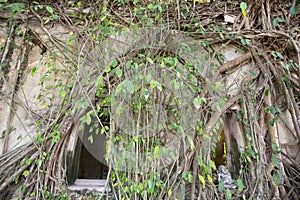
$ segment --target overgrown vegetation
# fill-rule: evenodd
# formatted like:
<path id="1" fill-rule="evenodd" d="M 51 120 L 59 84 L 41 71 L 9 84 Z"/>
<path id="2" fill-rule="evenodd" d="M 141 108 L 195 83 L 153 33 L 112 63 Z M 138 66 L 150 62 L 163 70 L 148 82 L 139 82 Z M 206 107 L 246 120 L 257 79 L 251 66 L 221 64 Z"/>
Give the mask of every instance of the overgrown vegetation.
<path id="1" fill-rule="evenodd" d="M 35 66 L 27 67 L 26 58 L 30 49 L 38 45 L 43 55 L 41 62 L 47 68 L 39 82 L 40 91 L 36 98 L 45 112 L 41 115 L 24 105 L 34 117 L 36 134 L 30 143 L 3 154 L 0 158 L 0 191 L 3 198 L 71 199 L 74 194 L 67 190 L 67 149 L 73 128 L 83 129 L 86 124 L 91 126 L 88 139 L 93 144 L 95 134 L 105 134 L 107 138 L 107 163 L 109 167 L 107 191 L 87 198 L 134 199 L 299 199 L 300 185 L 298 154 L 294 158 L 285 149 L 290 146 L 279 140 L 279 134 L 285 134 L 297 141 L 294 146 L 299 147 L 300 64 L 299 23 L 299 5 L 296 1 L 288 2 L 259 0 L 254 2 L 220 1 L 209 3 L 198 1 L 148 1 L 134 0 L 53 2 L 35 1 L 9 1 L 1 0 L 1 18 L 7 20 L 7 37 L 1 50 L 1 91 L 7 90 L 5 82 L 14 83 L 14 87 L 8 89 L 13 92 L 2 95 L 15 95 L 22 86 L 22 77 L 36 75 L 39 69 Z M 217 182 L 216 167 L 221 164 L 228 166 L 239 188 L 231 191 Z M 22 64 L 16 65 L 20 76 L 15 80 L 6 78 L 8 71 L 15 67 L 10 61 L 15 50 L 19 50 L 18 57 Z M 10 105 L 13 113 L 15 96 L 9 96 L 12 100 Z M 55 29 L 63 30 L 64 34 L 54 35 Z M 279 131 L 279 126 L 285 126 L 287 133 Z M 236 57 L 232 60 L 228 52 Z"/>

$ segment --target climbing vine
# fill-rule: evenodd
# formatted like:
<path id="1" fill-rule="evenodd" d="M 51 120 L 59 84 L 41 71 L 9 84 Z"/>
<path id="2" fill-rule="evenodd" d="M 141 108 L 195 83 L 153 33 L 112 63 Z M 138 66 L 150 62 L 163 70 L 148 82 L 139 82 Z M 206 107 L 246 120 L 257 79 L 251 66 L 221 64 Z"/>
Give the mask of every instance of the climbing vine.
<path id="1" fill-rule="evenodd" d="M 22 1 L 18 3 L 2 0 L 0 6 L 4 19 L 9 19 L 6 39 L 1 50 L 1 60 L 0 87 L 5 89 L 13 79 L 9 77 L 9 69 L 18 69 L 19 78 L 11 94 L 7 92 L 11 117 L 15 112 L 13 107 L 17 105 L 13 100 L 20 89 L 26 76 L 36 77 L 41 73 L 38 85 L 39 91 L 35 98 L 39 109 L 33 110 L 28 104 L 24 106 L 34 123 L 34 135 L 30 134 L 30 142 L 0 156 L 0 197 L 21 199 L 25 197 L 48 199 L 70 199 L 79 195 L 68 189 L 70 169 L 69 147 L 75 130 L 77 138 L 86 137 L 91 144 L 97 143 L 97 135 L 106 135 L 106 164 L 109 169 L 104 193 L 90 194 L 91 198 L 124 199 L 205 199 L 216 198 L 223 199 L 290 198 L 299 199 L 299 177 L 292 179 L 299 172 L 298 157 L 292 157 L 283 149 L 287 147 L 278 140 L 283 125 L 299 140 L 299 71 L 299 31 L 295 25 L 299 20 L 297 1 L 285 4 L 266 1 L 251 2 L 161 1 L 75 1 L 69 2 Z M 46 70 L 40 72 L 39 66 L 31 66 L 28 70 L 25 61 L 21 67 L 14 63 L 14 55 L 18 54 L 17 60 L 24 60 L 28 54 L 25 50 L 18 52 L 24 46 L 31 50 L 39 46 L 41 55 L 40 65 Z M 234 190 L 218 179 L 218 168 L 221 164 L 226 166 L 232 175 Z M 9 126 L 3 137 L 8 139 L 13 129 L 8 122 Z M 292 119 L 284 125 L 287 114 Z M 22 37 L 22 46 L 15 47 L 19 42 Z M 13 188 L 5 194 L 6 188 Z M 233 60 L 228 53 L 235 55 Z M 61 32 L 53 31 L 58 28 Z"/>

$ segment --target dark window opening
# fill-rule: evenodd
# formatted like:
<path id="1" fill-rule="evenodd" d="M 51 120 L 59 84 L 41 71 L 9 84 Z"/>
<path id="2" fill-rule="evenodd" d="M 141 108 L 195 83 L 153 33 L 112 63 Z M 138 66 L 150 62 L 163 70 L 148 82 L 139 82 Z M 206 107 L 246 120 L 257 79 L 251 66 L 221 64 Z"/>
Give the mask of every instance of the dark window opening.
<path id="1" fill-rule="evenodd" d="M 79 167 L 78 178 L 81 179 L 106 179 L 107 177 L 108 171 L 108 167 L 104 164 L 99 161 L 99 159 L 95 158 L 83 144 L 81 148 Z"/>
<path id="2" fill-rule="evenodd" d="M 216 166 L 217 167 L 221 165 L 227 166 L 225 165 L 227 165 L 226 160 L 226 146 L 225 142 L 224 131 L 223 131 L 219 134 L 221 134 L 219 139 L 216 143 L 215 152 L 214 151 L 215 156 L 214 154 L 214 159 L 213 159 Z"/>
<path id="3" fill-rule="evenodd" d="M 95 127 L 97 120 L 92 117 L 92 123 L 88 124 L 84 124 L 83 130 L 79 131 L 77 137 L 76 146 L 73 151 L 73 153 L 69 152 L 67 160 L 68 164 L 67 173 L 68 190 L 80 193 L 87 193 L 94 192 L 98 193 L 103 192 L 107 189 L 106 187 L 107 183 L 106 179 L 107 179 L 109 169 L 107 165 L 106 161 L 104 157 L 106 152 L 106 135 L 100 133 L 96 131 L 98 127 Z M 107 121 L 102 123 L 106 125 L 110 125 Z M 93 138 L 92 141 L 88 138 Z"/>
<path id="4" fill-rule="evenodd" d="M 98 116 L 94 116 L 94 112 L 88 114 L 92 109 L 86 109 L 86 115 L 90 116 L 89 122 L 83 120 L 78 122 L 76 129 L 74 142 L 70 144 L 70 151 L 67 155 L 67 181 L 69 190 L 81 193 L 84 191 L 87 192 L 102 192 L 107 189 L 107 179 L 109 168 L 105 159 L 106 149 L 106 134 L 101 130 L 105 127 L 105 131 L 109 131 L 110 127 L 110 102 L 103 103 L 103 98 L 98 98 L 104 95 L 108 90 L 105 89 L 96 91 L 101 93 L 95 95 L 95 99 L 93 101 L 95 107 Z"/>
<path id="5" fill-rule="evenodd" d="M 96 117 L 92 117 L 92 121 L 89 125 L 85 124 L 79 138 L 80 140 L 80 155 L 79 160 L 78 179 L 107 179 L 108 169 L 106 162 L 104 158 L 106 151 L 106 135 L 99 132 L 100 127 L 98 121 Z M 108 125 L 107 124 L 104 119 L 100 119 L 104 125 Z"/>

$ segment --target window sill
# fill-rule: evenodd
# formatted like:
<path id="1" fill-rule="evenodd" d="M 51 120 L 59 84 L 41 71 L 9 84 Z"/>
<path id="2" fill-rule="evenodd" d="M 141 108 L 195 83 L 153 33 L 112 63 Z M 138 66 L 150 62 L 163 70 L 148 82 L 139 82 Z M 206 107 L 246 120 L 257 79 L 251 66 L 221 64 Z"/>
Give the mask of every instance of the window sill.
<path id="1" fill-rule="evenodd" d="M 106 190 L 106 186 L 107 182 L 106 179 L 76 179 L 73 185 L 67 187 L 69 191 L 84 193 L 101 193 L 105 191 Z"/>

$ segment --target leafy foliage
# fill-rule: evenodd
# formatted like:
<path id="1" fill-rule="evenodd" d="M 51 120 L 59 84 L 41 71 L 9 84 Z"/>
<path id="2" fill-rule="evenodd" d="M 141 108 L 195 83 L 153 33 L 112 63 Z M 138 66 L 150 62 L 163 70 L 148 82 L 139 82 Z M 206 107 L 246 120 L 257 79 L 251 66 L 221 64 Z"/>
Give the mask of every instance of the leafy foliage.
<path id="1" fill-rule="evenodd" d="M 259 188 L 269 189 L 269 181 L 274 189 L 282 184 L 283 176 L 280 148 L 276 143 L 272 143 L 271 159 L 267 161 L 261 152 L 265 139 L 273 137 L 272 132 L 261 133 L 262 127 L 257 126 L 266 125 L 270 131 L 280 122 L 280 117 L 283 113 L 279 105 L 262 105 L 265 99 L 279 92 L 274 85 L 279 85 L 284 91 L 285 96 L 299 90 L 299 85 L 294 77 L 299 69 L 299 61 L 287 53 L 292 47 L 286 43 L 296 44 L 292 34 L 284 34 L 281 30 L 289 30 L 286 15 L 275 15 L 276 9 L 258 9 L 254 3 L 236 2 L 217 2 L 210 5 L 197 1 L 144 1 L 136 0 L 128 2 L 122 0 L 93 2 L 87 1 L 65 2 L 61 11 L 59 4 L 37 1 L 29 3 L 11 3 L 1 0 L 0 9 L 5 11 L 9 10 L 13 19 L 17 20 L 36 18 L 48 39 L 48 43 L 37 36 L 38 34 L 29 26 L 32 37 L 29 41 L 43 47 L 47 47 L 43 55 L 43 64 L 47 67 L 40 80 L 40 93 L 35 97 L 40 103 L 40 109 L 50 109 L 49 117 L 43 117 L 36 120 L 36 135 L 32 144 L 39 151 L 20 163 L 20 171 L 13 179 L 19 187 L 20 197 L 25 196 L 47 199 L 57 198 L 66 199 L 71 198 L 66 190 L 53 187 L 57 173 L 59 184 L 64 184 L 65 176 L 62 171 L 56 172 L 57 168 L 61 169 L 66 166 L 56 167 L 56 163 L 62 163 L 63 149 L 72 129 L 66 123 L 71 119 L 78 119 L 80 132 L 89 127 L 87 139 L 92 143 L 97 143 L 94 135 L 103 134 L 107 137 L 108 151 L 106 157 L 110 168 L 108 180 L 112 187 L 110 191 L 118 199 L 187 199 L 206 194 L 208 199 L 213 197 L 214 191 L 230 199 L 252 196 L 262 198 L 261 191 L 251 191 L 254 182 L 249 174 L 256 174 L 260 178 L 265 168 L 261 163 L 269 162 L 273 168 L 267 172 L 270 178 L 259 181 Z M 219 136 L 225 123 L 223 119 L 236 103 L 242 108 L 237 111 L 236 116 L 243 128 L 244 146 L 239 158 L 233 158 L 231 164 L 240 165 L 240 171 L 236 173 L 238 190 L 236 195 L 220 183 L 216 187 L 216 144 L 220 141 Z M 238 94 L 231 96 L 227 90 L 231 89 L 226 80 L 238 66 L 249 59 L 240 60 L 236 63 L 227 60 L 226 50 L 229 45 L 235 45 L 238 53 L 249 52 L 255 66 L 242 76 L 242 81 L 234 80 L 241 85 Z M 58 24 L 67 27 L 69 32 L 63 41 L 51 34 L 51 27 Z M 234 24 L 224 23 L 223 17 L 218 10 L 227 8 L 227 4 L 236 18 Z M 122 41 L 126 36 L 130 39 L 124 51 L 120 46 L 114 46 L 115 42 Z M 297 19 L 298 5 L 289 8 L 283 7 Z M 29 71 L 32 76 L 38 76 L 39 68 L 34 66 Z M 37 187 L 23 183 L 29 180 L 36 180 Z M 128 123 L 118 130 L 111 122 L 117 124 Z M 208 23 L 202 10 L 209 10 Z M 256 85 L 256 80 L 263 81 L 263 86 Z M 268 20 L 260 18 L 263 14 L 268 15 Z M 250 190 L 245 190 L 245 185 L 251 185 Z M 298 107 L 294 101 L 290 107 Z M 264 113 L 270 121 L 264 121 Z M 262 139 L 260 134 L 269 134 Z M 8 182 L 0 190 L 8 186 Z M 242 13 L 235 13 L 237 9 Z M 27 151 L 32 154 L 33 150 Z"/>

